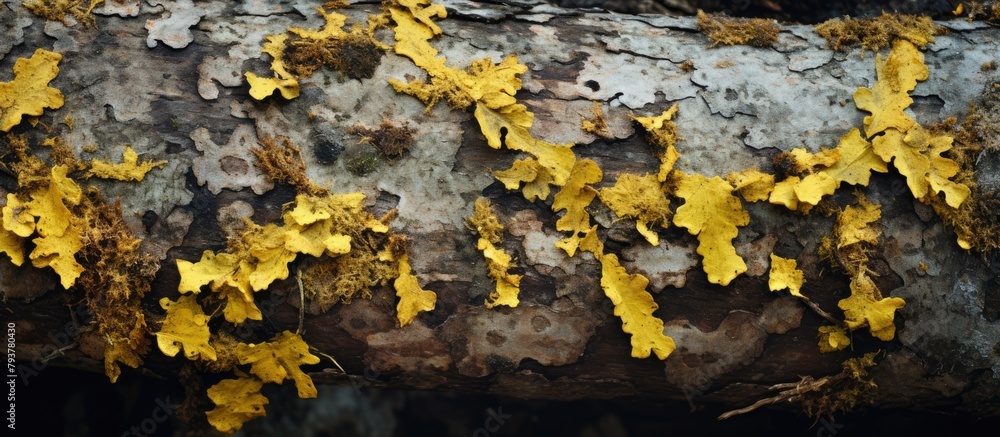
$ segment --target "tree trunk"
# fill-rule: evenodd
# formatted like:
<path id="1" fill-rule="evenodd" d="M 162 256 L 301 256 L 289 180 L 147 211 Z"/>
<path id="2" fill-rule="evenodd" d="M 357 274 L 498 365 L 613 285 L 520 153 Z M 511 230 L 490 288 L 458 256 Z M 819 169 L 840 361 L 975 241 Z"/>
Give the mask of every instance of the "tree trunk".
<path id="1" fill-rule="evenodd" d="M 806 280 L 802 293 L 839 321 L 845 318 L 837 303 L 850 294 L 850 279 L 817 254 L 822 238 L 830 233 L 836 217 L 815 212 L 804 216 L 770 203 L 743 203 L 751 218 L 733 243 L 749 269 L 725 287 L 708 282 L 694 236 L 676 225 L 659 231 L 660 245 L 649 246 L 629 219 L 620 220 L 597 201 L 590 208 L 608 253 L 617 253 L 627 271 L 644 275 L 676 349 L 666 360 L 631 358 L 630 338 L 601 287 L 601 264 L 587 253 L 569 258 L 553 244 L 566 235 L 556 230 L 551 200 L 530 202 L 494 179 L 490 171 L 507 169 L 519 154 L 489 147 L 470 111 L 450 110 L 443 101 L 427 111 L 421 101 L 393 90 L 387 80 L 424 76 L 410 59 L 387 51 L 369 79 L 353 79 L 326 68 L 300 80 L 301 96 L 287 101 L 275 95 L 260 102 L 250 98 L 243 72 L 268 73 L 269 57 L 260 52 L 265 37 L 293 27 L 320 28 L 323 23 L 312 2 L 147 1 L 107 0 L 95 10 L 97 27 L 86 27 L 69 16 L 63 23 L 36 18 L 15 1 L 0 6 L 0 67 L 8 73 L 15 62 L 42 47 L 64 55 L 52 85 L 66 96 L 62 109 L 45 111 L 33 129 L 26 121 L 14 129 L 35 144 L 58 133 L 81 157 L 118 161 L 127 143 L 145 160 L 167 160 L 140 183 L 88 180 L 108 199 L 120 199 L 126 223 L 160 265 L 143 303 L 152 336 L 164 317 L 157 301 L 179 297 L 177 260 L 197 261 L 204 250 L 223 250 L 228 233 L 246 216 L 258 223 L 277 223 L 283 206 L 294 200 L 294 189 L 266 179 L 248 149 L 262 138 L 284 135 L 301 148 L 309 179 L 337 193 L 361 191 L 375 217 L 395 208 L 391 230 L 409 237 L 411 265 L 421 287 L 437 294 L 436 308 L 399 327 L 392 283 L 325 312 L 307 304 L 303 337 L 313 348 L 334 356 L 347 372 L 380 386 L 448 389 L 532 398 L 696 398 L 740 408 L 775 394 L 769 386 L 838 374 L 844 360 L 872 351 L 883 351 L 871 373 L 878 388 L 870 399 L 875 405 L 915 408 L 952 405 L 981 414 L 1000 413 L 1000 307 L 997 254 L 961 250 L 954 234 L 930 208 L 912 198 L 904 177 L 892 169 L 858 190 L 882 208 L 880 247 L 868 263 L 879 291 L 907 301 L 895 317 L 896 339 L 887 342 L 871 338 L 866 329 L 854 330 L 852 349 L 822 354 L 817 346 L 817 329 L 830 323 L 799 300 L 768 290 L 769 256 L 773 253 L 797 260 Z M 678 169 L 711 177 L 756 167 L 771 172 L 773 156 L 797 147 L 830 149 L 868 114 L 854 107 L 854 91 L 875 84 L 875 56 L 858 50 L 835 52 L 808 26 L 782 26 L 773 47 L 711 46 L 694 18 L 585 13 L 529 0 L 500 4 L 447 0 L 448 18 L 437 21 L 444 34 L 432 42 L 451 66 L 463 68 L 475 59 L 515 54 L 528 68 L 516 97 L 534 113 L 533 136 L 554 143 L 573 143 L 577 157 L 594 159 L 605 173 L 597 188 L 612 186 L 619 174 L 656 172 L 658 154 L 630 117 L 658 115 L 677 102 Z M 17 358 L 36 368 L 43 363 L 103 371 L 102 355 L 89 353 L 72 316 L 83 291 L 63 291 L 51 269 L 17 268 L 0 255 L 5 319 L 17 325 Z M 982 22 L 940 22 L 947 30 L 923 51 L 931 76 L 916 86 L 909 112 L 924 126 L 967 115 L 970 101 L 987 107 L 997 72 L 986 65 L 998 53 L 1000 32 Z M 483 302 L 495 286 L 466 221 L 479 197 L 491 198 L 507 231 L 503 244 L 522 276 L 519 306 L 486 308 Z M 249 323 L 248 341 L 298 326 L 299 291 L 294 272 L 309 263 L 300 256 L 289 277 L 256 296 L 265 320 Z M 416 141 L 400 159 L 385 159 L 349 128 L 359 125 L 375 129 L 383 120 L 412 129 Z M 1000 189 L 996 149 L 975 156 L 977 188 L 987 194 Z M 166 357 L 152 346 L 139 371 L 161 377 L 174 376 L 187 359 Z M 581 120 L 592 119 L 593 101 L 606 113 L 607 139 L 582 131 Z M 345 378 L 330 361 L 306 369 L 317 383 L 343 383 Z M 339 11 L 361 24 L 379 5 L 362 1 Z M 832 197 L 840 206 L 853 202 L 852 190 L 845 185 Z M 4 174 L 0 191 L 15 192 L 17 179 Z M 388 44 L 391 32 L 376 34 Z"/>

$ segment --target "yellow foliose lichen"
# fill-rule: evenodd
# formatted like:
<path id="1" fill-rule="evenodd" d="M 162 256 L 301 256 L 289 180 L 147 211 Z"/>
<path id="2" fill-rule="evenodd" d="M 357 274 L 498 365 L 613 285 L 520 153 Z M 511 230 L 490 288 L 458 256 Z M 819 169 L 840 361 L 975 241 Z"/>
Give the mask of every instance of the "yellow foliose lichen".
<path id="1" fill-rule="evenodd" d="M 286 33 L 267 37 L 262 52 L 272 56 L 271 70 L 277 77 L 269 78 L 261 77 L 251 72 L 246 72 L 245 76 L 250 86 L 249 94 L 256 100 L 262 100 L 270 96 L 277 90 L 285 99 L 293 99 L 299 96 L 299 84 L 297 80 L 286 68 L 282 58 L 288 36 Z"/>
<path id="2" fill-rule="evenodd" d="M 210 334 L 208 323 L 209 316 L 205 315 L 194 295 L 182 295 L 177 301 L 173 301 L 168 298 L 162 298 L 159 303 L 166 312 L 166 317 L 160 330 L 155 333 L 159 349 L 166 355 L 172 357 L 177 355 L 183 348 L 185 357 L 191 360 L 199 359 L 213 362 L 217 357 L 215 349 L 209 344 Z"/>
<path id="3" fill-rule="evenodd" d="M 433 291 L 425 290 L 420 287 L 416 277 L 412 273 L 412 269 L 409 263 L 408 255 L 404 253 L 398 257 L 398 276 L 394 282 L 394 287 L 399 300 L 397 307 L 397 319 L 402 327 L 412 323 L 418 313 L 433 310 L 436 304 L 437 295 Z"/>
<path id="4" fill-rule="evenodd" d="M 739 227 L 749 225 L 749 215 L 743 208 L 739 199 L 733 195 L 734 188 L 720 177 L 707 178 L 699 174 L 689 175 L 675 170 L 680 175 L 675 194 L 686 201 L 677 209 L 673 219 L 674 224 L 688 229 L 689 233 L 698 237 L 699 243 L 697 251 L 703 258 L 703 268 L 710 282 L 726 286 L 733 279 L 747 270 L 747 265 L 736 252 L 731 240 L 737 237 Z"/>
<path id="5" fill-rule="evenodd" d="M 240 364 L 251 364 L 250 373 L 258 377 L 261 381 L 280 384 L 287 379 L 293 380 L 300 398 L 313 398 L 317 397 L 317 391 L 310 377 L 301 370 L 300 366 L 310 364 L 318 364 L 320 359 L 309 352 L 309 347 L 299 334 L 288 331 L 283 331 L 273 337 L 270 341 L 258 344 L 238 344 L 236 350 Z"/>
<path id="6" fill-rule="evenodd" d="M 485 304 L 489 309 L 499 305 L 504 305 L 515 308 L 519 302 L 518 298 L 521 275 L 512 274 L 508 272 L 512 267 L 512 257 L 501 249 L 496 247 L 502 240 L 503 226 L 499 222 L 489 200 L 480 197 L 475 203 L 475 215 L 469 219 L 468 227 L 478 233 L 480 237 L 477 243 L 477 249 L 481 251 L 487 262 L 488 275 L 496 282 L 495 292 L 491 293 Z"/>
<path id="7" fill-rule="evenodd" d="M 656 175 L 646 174 L 642 176 L 627 173 L 619 176 L 614 186 L 602 189 L 599 194 L 602 202 L 610 208 L 619 218 L 636 218 L 636 229 L 651 245 L 655 246 L 659 244 L 658 234 L 650 227 L 655 226 L 666 227 L 669 223 L 671 212 L 669 208 L 669 202 Z"/>
<path id="8" fill-rule="evenodd" d="M 0 82 L 0 131 L 7 132 L 22 121 L 22 116 L 26 115 L 37 116 L 42 115 L 44 108 L 59 109 L 64 103 L 63 95 L 59 90 L 48 85 L 59 73 L 58 63 L 62 58 L 61 54 L 38 48 L 31 57 L 18 59 L 13 66 L 14 78 L 11 82 Z"/>
<path id="9" fill-rule="evenodd" d="M 118 164 L 114 164 L 101 160 L 92 160 L 90 173 L 98 178 L 140 182 L 144 179 L 145 175 L 154 168 L 161 168 L 166 165 L 167 161 L 148 161 L 138 162 L 138 154 L 130 147 L 126 147 L 123 153 L 123 161 Z"/>
<path id="10" fill-rule="evenodd" d="M 243 424 L 255 418 L 264 416 L 266 412 L 264 408 L 269 402 L 260 392 L 264 382 L 252 377 L 244 376 L 239 378 L 222 380 L 208 389 L 207 394 L 210 400 L 215 404 L 215 408 L 207 412 L 208 423 L 221 432 L 228 434 L 234 433 L 242 428 Z"/>
<path id="11" fill-rule="evenodd" d="M 771 263 L 771 267 L 769 275 L 769 289 L 772 291 L 779 291 L 787 288 L 792 295 L 801 298 L 805 298 L 801 293 L 801 288 L 805 281 L 803 272 L 797 268 L 797 264 L 796 260 L 783 258 L 772 253 L 770 256 Z"/>

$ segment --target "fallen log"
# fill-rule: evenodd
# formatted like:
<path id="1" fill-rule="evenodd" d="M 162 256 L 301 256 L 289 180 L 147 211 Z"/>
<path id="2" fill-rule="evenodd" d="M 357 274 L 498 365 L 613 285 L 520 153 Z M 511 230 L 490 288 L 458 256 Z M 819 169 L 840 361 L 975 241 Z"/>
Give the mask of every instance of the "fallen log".
<path id="1" fill-rule="evenodd" d="M 995 198 L 1000 187 L 995 119 L 997 29 L 979 21 L 948 20 L 919 53 L 930 74 L 901 93 L 908 125 L 876 132 L 857 90 L 878 85 L 876 67 L 898 49 L 883 46 L 879 57 L 854 47 L 836 51 L 810 26 L 775 26 L 774 40 L 760 46 L 718 45 L 704 35 L 696 18 L 580 12 L 537 2 L 488 3 L 444 1 L 448 16 L 412 14 L 435 46 L 448 70 L 429 70 L 434 54 L 400 51 L 402 14 L 370 27 L 373 44 L 335 47 L 352 61 L 304 73 L 292 50 L 261 53 L 268 36 L 329 25 L 311 2 L 243 3 L 109 0 L 93 9 L 94 26 L 73 15 L 50 22 L 13 3 L 0 8 L 3 72 L 41 48 L 62 55 L 50 86 L 60 90 L 65 103 L 12 126 L 11 133 L 24 136 L 30 153 L 54 168 L 74 155 L 82 167 L 70 176 L 82 187 L 97 187 L 106 206 L 120 201 L 120 223 L 95 221 L 139 239 L 137 261 L 152 270 L 121 268 L 136 293 L 96 302 L 97 289 L 68 284 L 61 270 L 24 263 L 18 268 L 0 254 L 5 319 L 15 326 L 21 378 L 53 365 L 172 378 L 179 374 L 218 383 L 235 365 L 216 373 L 206 357 L 167 357 L 161 342 L 168 304 L 182 300 L 182 262 L 196 263 L 208 251 L 228 254 L 247 229 L 288 223 L 290 211 L 305 193 L 363 193 L 365 210 L 409 242 L 393 250 L 377 236 L 366 268 L 324 265 L 337 255 L 292 256 L 286 275 L 249 294 L 261 317 L 234 323 L 207 287 L 199 295 L 213 333 L 244 344 L 261 343 L 284 331 L 297 332 L 323 361 L 303 367 L 315 383 L 345 383 L 350 375 L 371 375 L 378 386 L 443 389 L 545 399 L 617 398 L 696 399 L 741 408 L 786 390 L 815 414 L 863 402 L 881 407 L 955 407 L 979 414 L 997 414 L 998 318 Z M 900 153 L 884 160 L 885 172 L 813 199 L 753 201 L 732 181 L 727 195 L 747 217 L 732 237 L 703 242 L 678 208 L 700 202 L 712 179 L 755 168 L 787 181 L 835 169 L 835 160 L 802 167 L 803 159 L 837 147 L 854 127 L 866 146 L 896 134 L 928 135 L 954 148 L 912 147 L 925 161 L 962 169 L 934 180 L 934 169 L 914 177 Z M 428 77 L 446 80 L 482 57 L 492 66 L 513 53 L 517 58 L 489 73 L 468 73 L 512 101 L 500 104 L 478 95 L 462 111 L 446 91 L 407 87 Z M 580 162 L 589 158 L 603 175 L 576 188 L 598 199 L 557 209 L 554 198 L 582 169 L 558 176 L 563 162 L 535 164 L 530 176 L 501 173 L 532 154 L 541 163 L 550 147 Z M 847 207 L 862 208 L 861 196 L 881 209 L 861 265 L 828 246 Z M 666 217 L 655 219 L 614 207 L 613 189 L 624 174 L 651 176 L 670 204 Z M 392 280 L 370 270 L 379 261 L 396 267 L 404 251 L 418 288 L 436 293 L 434 308 L 403 322 Z M 136 354 L 108 364 L 109 351 L 118 349 L 106 328 L 108 302 L 131 302 L 144 328 L 120 354 Z M 888 311 L 889 327 L 851 320 L 842 303 L 870 283 L 878 302 L 906 302 Z M 490 199 L 502 230 L 494 248 L 512 257 L 498 268 L 482 249 L 486 235 L 468 225 L 478 198 Z M 96 177 L 94 161 L 128 161 L 127 145 L 154 166 L 139 183 Z M 8 136 L 1 195 L 30 197 L 14 136 Z M 666 165 L 666 146 L 634 118 L 660 115 L 677 105 L 668 122 L 679 159 Z M 800 290 L 773 292 L 774 256 L 795 260 L 804 280 Z M 487 111 L 509 111 L 514 98 L 530 112 L 526 123 L 489 127 Z M 378 4 L 359 2 L 334 12 L 361 26 L 381 12 Z M 556 222 L 575 207 L 593 233 L 565 233 Z M 336 294 L 345 274 L 378 282 L 357 296 Z M 592 235 L 602 244 L 569 256 L 557 242 Z M 741 264 L 730 275 L 710 266 L 729 245 Z M 624 327 L 620 316 L 645 294 L 653 304 Z M 247 84 L 246 71 L 276 81 L 263 97 Z M 515 305 L 496 304 L 501 280 L 518 286 Z M 637 331 L 670 339 L 674 347 L 636 345 Z M 958 185 L 970 187 L 965 210 L 945 205 Z M 84 251 L 74 255 L 84 274 L 102 269 Z M 700 215 L 706 229 L 730 218 L 708 208 Z M 489 74 L 517 76 L 517 87 L 489 82 Z M 305 173 L 286 172 L 300 157 Z M 849 344 L 830 340 L 832 325 Z M 854 393 L 841 405 L 831 399 L 844 392 Z M 277 52 L 294 72 L 271 61 Z M 57 136 L 62 147 L 42 143 Z"/>

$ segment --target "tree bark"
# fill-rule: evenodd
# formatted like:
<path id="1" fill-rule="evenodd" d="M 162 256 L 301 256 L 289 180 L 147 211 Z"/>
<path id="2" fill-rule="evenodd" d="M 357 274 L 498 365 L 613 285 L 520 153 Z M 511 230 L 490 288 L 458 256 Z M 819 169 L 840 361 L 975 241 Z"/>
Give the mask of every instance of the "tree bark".
<path id="1" fill-rule="evenodd" d="M 875 405 L 917 408 L 954 405 L 983 415 L 1000 413 L 1000 306 L 997 255 L 963 251 L 933 210 L 911 198 L 903 177 L 891 170 L 860 189 L 882 208 L 882 251 L 871 255 L 878 289 L 908 302 L 896 316 L 897 338 L 887 343 L 855 330 L 853 349 L 824 355 L 817 347 L 817 328 L 830 323 L 798 301 L 767 290 L 770 253 L 796 258 L 807 279 L 803 294 L 842 321 L 837 302 L 849 295 L 849 279 L 818 257 L 817 248 L 835 220 L 822 214 L 798 215 L 774 204 L 744 203 L 752 218 L 734 242 L 749 269 L 725 288 L 707 282 L 694 237 L 676 226 L 660 232 L 660 246 L 646 244 L 630 220 L 617 220 L 603 205 L 590 208 L 609 252 L 617 253 L 628 271 L 648 276 L 659 316 L 679 346 L 667 360 L 631 358 L 629 339 L 600 285 L 601 265 L 587 254 L 568 258 L 553 245 L 560 238 L 550 200 L 531 202 L 495 181 L 490 171 L 508 168 L 517 153 L 489 148 L 470 112 L 452 111 L 442 102 L 428 111 L 416 98 L 394 92 L 387 80 L 423 76 L 409 59 L 387 52 L 370 79 L 355 80 L 324 69 L 301 81 L 301 96 L 288 102 L 275 96 L 258 103 L 249 96 L 243 72 L 268 73 L 269 58 L 259 52 L 265 37 L 293 27 L 320 28 L 314 2 L 149 1 L 109 0 L 95 9 L 97 27 L 43 20 L 12 1 L 0 8 L 0 65 L 5 73 L 40 46 L 63 54 L 59 76 L 51 83 L 65 95 L 65 105 L 40 117 L 43 126 L 14 128 L 36 142 L 58 133 L 80 156 L 117 161 L 127 143 L 145 159 L 168 161 L 140 183 L 88 181 L 110 199 L 120 199 L 129 228 L 144 240 L 143 250 L 161 262 L 150 292 L 143 299 L 152 330 L 162 318 L 158 299 L 178 296 L 177 260 L 196 261 L 205 249 L 222 250 L 228 231 L 245 216 L 259 223 L 276 222 L 295 191 L 266 180 L 246 147 L 264 136 L 284 135 L 301 148 L 310 179 L 337 192 L 363 191 L 375 216 L 396 208 L 392 230 L 410 237 L 412 269 L 422 287 L 438 293 L 436 308 L 402 329 L 395 319 L 395 296 L 391 286 L 372 289 L 372 297 L 335 306 L 325 313 L 309 306 L 303 336 L 310 345 L 335 357 L 346 371 L 376 385 L 473 391 L 524 397 L 568 399 L 622 397 L 716 401 L 738 408 L 769 396 L 771 385 L 838 374 L 843 360 L 881 349 L 884 354 L 871 372 L 878 389 L 871 400 Z M 773 47 L 711 46 L 692 17 L 634 16 L 568 10 L 529 0 L 502 4 L 447 0 L 448 18 L 438 21 L 445 35 L 433 42 L 451 66 L 465 67 L 474 59 L 514 54 L 528 67 L 518 99 L 534 113 L 533 135 L 553 143 L 574 143 L 577 156 L 594 159 L 605 172 L 599 187 L 611 186 L 619 174 L 656 172 L 657 155 L 629 116 L 657 115 L 676 102 L 682 171 L 713 176 L 750 168 L 770 169 L 773 155 L 797 147 L 830 148 L 866 115 L 852 104 L 854 90 L 875 82 L 875 55 L 831 51 L 809 26 L 783 25 Z M 71 315 L 80 295 L 63 291 L 49 269 L 17 268 L 0 258 L 5 319 L 16 324 L 18 359 L 103 371 L 103 363 L 85 352 Z M 912 115 L 924 126 L 967 114 L 970 102 L 982 102 L 997 76 L 984 66 L 998 51 L 998 30 L 983 23 L 958 20 L 938 23 L 949 29 L 924 51 L 931 74 L 913 93 Z M 491 198 L 508 230 L 504 243 L 523 277 L 518 308 L 483 306 L 494 285 L 465 221 L 477 197 Z M 375 151 L 347 130 L 357 124 L 375 128 L 383 119 L 408 126 L 417 134 L 408 154 L 362 175 L 350 168 Z M 298 326 L 298 290 L 294 276 L 257 295 L 265 320 L 248 324 L 255 339 Z M 997 152 L 983 151 L 976 159 L 979 189 L 1000 190 Z M 159 377 L 175 376 L 185 359 L 164 357 L 154 346 L 140 371 Z M 580 129 L 596 100 L 606 115 L 611 137 L 601 139 Z M 345 377 L 327 360 L 307 370 L 318 383 L 344 383 Z M 341 11 L 357 23 L 378 10 L 378 4 L 358 2 Z M 845 186 L 833 198 L 842 206 L 854 198 Z M 0 191 L 16 190 L 16 180 L 4 175 Z"/>

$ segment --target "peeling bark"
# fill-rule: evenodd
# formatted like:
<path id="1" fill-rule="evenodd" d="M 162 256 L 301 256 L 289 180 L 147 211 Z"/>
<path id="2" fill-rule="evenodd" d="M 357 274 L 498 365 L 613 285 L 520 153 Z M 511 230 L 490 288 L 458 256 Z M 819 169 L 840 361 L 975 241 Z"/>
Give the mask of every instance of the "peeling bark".
<path id="1" fill-rule="evenodd" d="M 913 200 L 899 174 L 876 175 L 865 193 L 883 207 L 883 253 L 872 254 L 878 289 L 908 302 L 897 318 L 897 340 L 882 343 L 857 330 L 854 350 L 822 355 L 815 334 L 826 321 L 797 302 L 783 299 L 767 289 L 768 256 L 773 252 L 797 259 L 808 280 L 802 292 L 827 311 L 838 313 L 837 301 L 849 294 L 847 277 L 830 269 L 816 254 L 820 239 L 830 231 L 834 219 L 817 214 L 802 216 L 769 204 L 744 204 L 752 218 L 734 243 L 750 268 L 726 288 L 710 284 L 701 270 L 694 237 L 675 227 L 661 232 L 661 245 L 650 248 L 628 220 L 617 220 L 607 208 L 592 207 L 595 221 L 607 230 L 607 247 L 620 255 L 627 270 L 648 276 L 660 316 L 679 348 L 665 361 L 630 358 L 629 340 L 599 285 L 600 265 L 587 255 L 568 258 L 553 244 L 561 238 L 549 206 L 506 191 L 489 173 L 509 166 L 516 154 L 489 148 L 470 114 L 438 105 L 426 112 L 422 102 L 394 92 L 386 81 L 423 74 L 407 59 L 387 52 L 371 79 L 347 80 L 325 69 L 302 81 L 299 99 L 251 100 L 242 73 L 265 71 L 270 60 L 259 52 L 265 37 L 295 26 L 318 29 L 323 21 L 312 9 L 322 2 L 178 2 L 110 0 L 96 10 L 98 28 L 43 21 L 12 0 L 0 6 L 0 72 L 41 46 L 64 54 L 55 86 L 67 96 L 64 107 L 39 118 L 84 158 L 117 159 L 127 143 L 145 159 L 169 161 L 140 184 L 91 180 L 109 199 L 120 198 L 130 228 L 162 264 L 145 303 L 155 329 L 160 297 L 177 297 L 177 260 L 197 260 L 204 249 L 220 249 L 245 217 L 260 223 L 276 221 L 295 192 L 264 179 L 247 148 L 263 136 L 286 135 L 302 149 L 310 178 L 335 192 L 363 191 L 375 216 L 396 208 L 392 230 L 410 236 L 412 268 L 422 287 L 438 293 L 437 308 L 403 329 L 395 321 L 395 296 L 388 286 L 371 291 L 373 298 L 306 314 L 304 339 L 315 348 L 334 355 L 349 373 L 377 372 L 376 385 L 467 390 L 533 398 L 645 397 L 718 401 L 738 408 L 761 398 L 766 386 L 838 373 L 842 360 L 881 348 L 886 355 L 872 373 L 878 386 L 875 405 L 919 408 L 954 404 L 983 415 L 1000 413 L 1000 305 L 997 255 L 966 253 L 930 208 Z M 874 55 L 834 52 L 807 26 L 784 26 L 773 48 L 721 47 L 710 49 L 692 17 L 640 16 L 580 12 L 531 1 L 499 4 L 446 0 L 450 17 L 439 22 L 445 36 L 434 43 L 451 65 L 464 66 L 474 59 L 515 54 L 529 67 L 519 99 L 535 113 L 534 135 L 547 141 L 576 143 L 575 153 L 595 160 L 605 172 L 604 187 L 623 172 L 656 172 L 657 158 L 629 116 L 657 114 L 678 101 L 679 165 L 686 172 L 714 176 L 753 167 L 766 169 L 778 150 L 830 147 L 865 115 L 852 105 L 853 90 L 874 83 Z M 912 114 L 924 125 L 959 116 L 997 80 L 997 72 L 980 68 L 1000 51 L 997 29 L 980 22 L 941 22 L 948 30 L 924 51 L 932 76 L 915 88 Z M 60 289 L 51 271 L 13 267 L 5 257 L 0 262 L 5 311 L 18 327 L 18 356 L 30 361 L 51 354 L 52 334 L 66 331 L 74 296 Z M 482 303 L 493 287 L 465 220 L 477 196 L 491 197 L 509 231 L 503 248 L 515 256 L 521 281 L 520 307 L 485 309 Z M 407 123 L 417 134 L 409 153 L 359 176 L 348 164 L 374 151 L 347 130 L 356 124 L 376 127 L 383 119 Z M 298 325 L 299 294 L 293 276 L 257 296 L 266 320 L 246 324 L 247 341 Z M 100 348 L 88 347 L 86 336 L 52 363 L 103 371 Z M 986 190 L 1000 191 L 997 151 L 980 153 L 978 183 Z M 595 100 L 601 104 L 613 139 L 602 139 L 579 129 Z M 175 374 L 182 362 L 151 350 L 142 372 L 163 377 Z M 327 363 L 309 370 L 317 382 L 344 383 L 345 377 Z M 359 23 L 379 5 L 360 1 L 341 11 Z M 23 125 L 16 129 L 39 141 L 50 133 Z M 1 175 L 0 195 L 17 188 L 15 179 Z M 835 198 L 845 204 L 851 190 L 841 189 Z"/>

